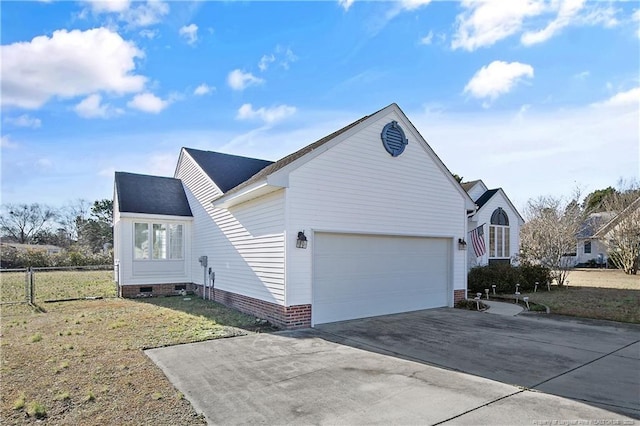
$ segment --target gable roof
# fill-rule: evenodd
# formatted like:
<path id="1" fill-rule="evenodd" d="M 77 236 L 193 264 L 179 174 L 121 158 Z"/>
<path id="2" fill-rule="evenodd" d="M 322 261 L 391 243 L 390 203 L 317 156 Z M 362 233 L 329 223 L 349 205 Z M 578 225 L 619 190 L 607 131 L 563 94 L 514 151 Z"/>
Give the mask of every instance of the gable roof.
<path id="1" fill-rule="evenodd" d="M 610 221 L 605 224 L 593 235 L 596 238 L 600 238 L 604 237 L 607 233 L 621 221 L 628 216 L 634 211 L 640 208 L 640 197 L 639 197 L 617 215 L 613 217 Z"/>
<path id="2" fill-rule="evenodd" d="M 590 238 L 594 236 L 598 230 L 602 228 L 602 226 L 609 222 L 616 216 L 615 212 L 599 212 L 591 213 L 585 220 L 582 224 L 578 232 L 577 237 L 580 238 Z"/>
<path id="3" fill-rule="evenodd" d="M 465 182 L 461 182 L 461 185 L 466 192 L 468 192 L 481 180 L 472 180 L 474 181 Z"/>
<path id="4" fill-rule="evenodd" d="M 516 213 L 517 217 L 521 225 L 525 222 L 523 218 L 507 196 L 502 188 L 494 188 L 496 189 L 491 189 L 484 192 L 475 202 L 478 207 L 479 212 L 497 193 L 501 193 L 504 198 L 511 209 Z"/>
<path id="5" fill-rule="evenodd" d="M 393 103 L 384 108 L 363 117 L 303 148 L 289 155 L 266 167 L 244 182 L 226 192 L 214 201 L 218 206 L 223 206 L 227 201 L 219 202 L 222 200 L 229 200 L 233 198 L 229 196 L 239 192 L 246 188 L 265 180 L 269 185 L 269 178 L 277 172 L 292 165 L 293 163 L 302 164 L 314 157 L 316 152 L 318 154 L 329 148 L 340 141 L 344 135 L 362 125 L 367 121 L 382 113 L 386 113 L 392 111 L 396 111 L 403 121 L 416 133 L 426 149 L 436 163 L 448 177 L 452 183 L 458 190 L 461 195 L 467 199 L 466 203 L 469 208 L 475 207 L 473 201 L 467 193 L 455 179 L 449 170 L 420 134 L 415 127 L 402 111 L 397 104 Z"/>
<path id="6" fill-rule="evenodd" d="M 209 151 L 205 151 L 189 148 L 183 148 L 212 180 L 217 186 L 224 193 L 246 181 L 266 167 L 274 163 L 270 161 L 233 155 Z"/>
<path id="7" fill-rule="evenodd" d="M 115 188 L 119 212 L 150 214 L 191 217 L 192 214 L 181 180 L 173 178 L 145 175 L 122 172 L 115 172 Z"/>
<path id="8" fill-rule="evenodd" d="M 495 189 L 493 189 L 485 191 L 475 202 L 478 207 L 479 208 L 480 208 L 493 197 L 495 193 L 499 192 L 499 188 Z"/>

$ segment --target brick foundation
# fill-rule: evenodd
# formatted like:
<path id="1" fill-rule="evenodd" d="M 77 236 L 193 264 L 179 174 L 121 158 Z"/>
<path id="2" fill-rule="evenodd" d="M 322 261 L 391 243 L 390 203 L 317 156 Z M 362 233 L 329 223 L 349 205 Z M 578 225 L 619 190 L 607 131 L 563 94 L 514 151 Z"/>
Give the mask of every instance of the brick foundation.
<path id="1" fill-rule="evenodd" d="M 467 298 L 467 290 L 463 289 L 459 289 L 461 290 L 454 290 L 454 305 L 458 302 Z"/>
<path id="2" fill-rule="evenodd" d="M 245 313 L 253 315 L 259 318 L 268 320 L 270 323 L 282 328 L 289 329 L 306 328 L 311 326 L 311 304 L 288 306 L 288 307 L 265 301 L 215 288 L 214 291 L 214 301 L 233 308 Z"/>
<path id="3" fill-rule="evenodd" d="M 287 307 L 246 296 L 222 290 L 215 288 L 213 292 L 213 300 L 232 308 L 268 321 L 275 326 L 286 329 L 307 328 L 311 326 L 311 304 L 297 305 Z M 120 285 L 120 296 L 126 298 L 135 298 L 180 295 L 182 291 L 202 297 L 203 286 L 191 283 L 174 283 L 170 284 L 134 285 Z M 206 294 L 209 299 L 209 288 Z"/>
<path id="4" fill-rule="evenodd" d="M 160 296 L 180 295 L 182 291 L 193 294 L 199 291 L 198 286 L 192 283 L 173 283 L 169 284 L 137 285 L 122 285 L 119 287 L 120 297 L 129 298 L 151 297 Z"/>

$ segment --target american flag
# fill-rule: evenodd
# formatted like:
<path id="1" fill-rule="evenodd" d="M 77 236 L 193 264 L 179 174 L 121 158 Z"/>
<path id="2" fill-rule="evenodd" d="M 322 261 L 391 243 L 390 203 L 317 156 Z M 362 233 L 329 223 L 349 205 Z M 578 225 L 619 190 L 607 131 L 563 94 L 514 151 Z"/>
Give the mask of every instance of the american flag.
<path id="1" fill-rule="evenodd" d="M 486 248 L 484 238 L 484 232 L 483 230 L 484 224 L 476 228 L 470 232 L 471 236 L 471 240 L 476 257 L 480 257 L 485 254 Z"/>

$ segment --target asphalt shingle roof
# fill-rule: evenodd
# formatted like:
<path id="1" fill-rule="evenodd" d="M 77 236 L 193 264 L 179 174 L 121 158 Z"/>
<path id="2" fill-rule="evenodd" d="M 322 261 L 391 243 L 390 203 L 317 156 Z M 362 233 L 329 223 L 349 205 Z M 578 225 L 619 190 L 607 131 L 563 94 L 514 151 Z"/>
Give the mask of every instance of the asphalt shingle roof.
<path id="1" fill-rule="evenodd" d="M 462 182 L 461 185 L 466 192 L 467 192 L 480 180 L 474 180 L 472 181 L 466 182 Z"/>
<path id="2" fill-rule="evenodd" d="M 173 178 L 145 175 L 122 172 L 115 172 L 115 179 L 116 192 L 118 199 L 119 212 L 182 216 L 190 217 L 192 214 L 181 180 Z"/>
<path id="3" fill-rule="evenodd" d="M 234 189 L 228 193 L 233 193 L 253 183 L 258 181 L 275 172 L 281 169 L 312 151 L 318 148 L 364 121 L 371 116 L 377 113 L 365 116 L 338 130 L 331 134 L 326 136 L 311 144 L 275 162 L 264 168 L 248 179 L 229 189 Z"/>
<path id="4" fill-rule="evenodd" d="M 475 202 L 478 207 L 479 208 L 480 208 L 493 197 L 493 195 L 499 191 L 499 187 L 498 189 L 494 189 L 488 190 L 481 195 Z"/>
<path id="5" fill-rule="evenodd" d="M 258 159 L 232 155 L 209 151 L 205 151 L 189 148 L 184 148 L 187 153 L 193 158 L 204 171 L 215 183 L 224 194 L 229 190 L 248 180 L 253 176 L 274 162 Z"/>

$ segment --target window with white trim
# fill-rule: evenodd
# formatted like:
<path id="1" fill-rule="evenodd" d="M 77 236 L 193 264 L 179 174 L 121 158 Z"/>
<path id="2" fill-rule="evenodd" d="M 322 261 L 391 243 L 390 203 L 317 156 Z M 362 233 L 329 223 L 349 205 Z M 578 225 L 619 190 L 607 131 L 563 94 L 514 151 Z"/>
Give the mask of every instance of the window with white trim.
<path id="1" fill-rule="evenodd" d="M 178 259 L 183 259 L 183 243 L 184 237 L 182 224 L 154 223 L 134 223 L 134 260 L 144 260 L 153 259 L 157 260 Z"/>
<path id="2" fill-rule="evenodd" d="M 591 254 L 592 248 L 592 244 L 590 240 L 584 242 L 584 253 L 587 254 Z"/>
<path id="3" fill-rule="evenodd" d="M 489 229 L 489 258 L 510 258 L 510 236 L 509 219 L 506 213 L 502 208 L 498 208 L 492 213 Z"/>

